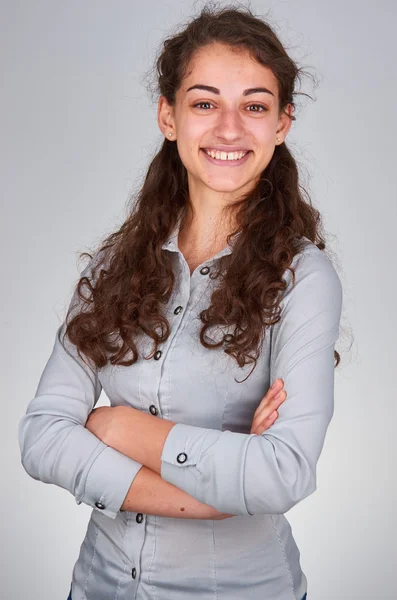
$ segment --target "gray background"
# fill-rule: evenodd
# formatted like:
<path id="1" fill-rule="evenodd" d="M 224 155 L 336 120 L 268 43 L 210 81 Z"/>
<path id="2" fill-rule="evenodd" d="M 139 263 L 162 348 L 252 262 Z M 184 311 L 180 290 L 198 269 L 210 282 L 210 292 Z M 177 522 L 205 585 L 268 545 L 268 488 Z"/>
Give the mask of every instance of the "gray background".
<path id="1" fill-rule="evenodd" d="M 73 497 L 63 489 L 32 480 L 21 467 L 16 429 L 51 351 L 56 330 L 64 314 L 79 272 L 78 253 L 91 247 L 124 220 L 129 194 L 142 179 L 151 154 L 161 142 L 156 106 L 148 97 L 143 78 L 152 63 L 159 44 L 172 27 L 198 10 L 203 3 L 151 0 L 137 3 L 121 0 L 107 1 L 11 0 L 1 3 L 1 107 L 1 231 L 3 292 L 1 296 L 2 408 L 1 431 L 2 489 L 1 598 L 26 600 L 65 600 L 91 509 L 85 505 L 77 506 Z M 338 343 L 344 365 L 336 371 L 334 415 L 318 467 L 318 490 L 287 514 L 301 553 L 301 565 L 308 579 L 309 600 L 395 599 L 396 539 L 396 391 L 392 379 L 396 373 L 396 278 L 395 255 L 396 207 L 396 55 L 395 46 L 396 4 L 391 0 L 363 1 L 285 0 L 281 2 L 252 2 L 251 7 L 264 15 L 268 10 L 280 36 L 296 60 L 313 67 L 320 81 L 316 90 L 307 79 L 302 90 L 314 94 L 316 102 L 304 101 L 287 138 L 302 168 L 303 179 L 322 213 L 344 287 L 343 334 Z"/>

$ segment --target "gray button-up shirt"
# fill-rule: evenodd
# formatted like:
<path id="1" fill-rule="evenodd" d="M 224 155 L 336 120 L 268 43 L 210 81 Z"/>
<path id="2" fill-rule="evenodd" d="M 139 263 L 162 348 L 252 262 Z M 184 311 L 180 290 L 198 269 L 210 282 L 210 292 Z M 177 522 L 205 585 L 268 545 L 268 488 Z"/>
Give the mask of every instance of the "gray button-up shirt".
<path id="1" fill-rule="evenodd" d="M 150 360 L 140 359 L 129 367 L 108 364 L 102 369 L 89 368 L 79 357 L 74 346 L 65 339 L 65 348 L 56 337 L 53 349 L 39 381 L 38 389 L 18 427 L 23 467 L 32 478 L 63 487 L 73 494 L 78 504 L 85 503 L 93 508 L 72 578 L 72 600 L 248 600 L 302 600 L 308 584 L 300 565 L 300 553 L 284 513 L 316 490 L 316 467 L 334 409 L 334 345 L 338 337 L 342 302 L 342 284 L 330 260 L 307 238 L 304 250 L 293 258 L 297 281 L 293 288 L 289 270 L 283 274 L 289 284 L 283 295 L 281 320 L 268 330 L 256 368 L 244 383 L 238 383 L 252 370 L 252 363 L 242 368 L 220 348 L 208 351 L 199 343 L 200 311 L 209 305 L 211 293 L 217 282 L 208 276 L 220 257 L 233 251 L 233 242 L 212 258 L 199 266 L 192 273 L 178 248 L 178 225 L 162 248 L 171 253 L 177 280 L 166 313 L 172 331 L 157 356 Z M 206 504 L 236 516 L 220 521 L 170 518 L 119 510 L 132 482 L 142 465 L 103 443 L 84 426 L 103 389 L 113 406 L 128 405 L 177 423 L 167 435 L 161 458 L 161 477 Z M 283 379 L 288 398 L 280 405 L 276 422 L 261 435 L 249 434 L 255 410 L 277 376 Z M 138 348 L 147 356 L 152 348 L 152 340 L 143 335 L 138 340 Z M 222 339 L 225 329 L 208 333 L 214 340 Z M 82 273 L 90 275 L 91 262 Z"/>

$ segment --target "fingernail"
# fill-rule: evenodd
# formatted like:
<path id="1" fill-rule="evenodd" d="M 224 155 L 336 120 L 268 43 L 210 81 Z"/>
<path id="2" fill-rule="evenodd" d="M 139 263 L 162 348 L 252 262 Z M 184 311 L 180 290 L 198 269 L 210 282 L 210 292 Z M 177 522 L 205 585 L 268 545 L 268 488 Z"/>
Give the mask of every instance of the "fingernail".
<path id="1" fill-rule="evenodd" d="M 277 381 L 277 379 L 276 379 L 271 386 L 272 390 L 276 385 Z"/>

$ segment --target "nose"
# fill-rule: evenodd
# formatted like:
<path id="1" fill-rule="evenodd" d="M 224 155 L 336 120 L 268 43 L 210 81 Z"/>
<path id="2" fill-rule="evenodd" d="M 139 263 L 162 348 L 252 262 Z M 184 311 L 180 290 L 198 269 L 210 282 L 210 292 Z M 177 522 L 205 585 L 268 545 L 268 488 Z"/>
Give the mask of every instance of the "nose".
<path id="1" fill-rule="evenodd" d="M 222 109 L 219 113 L 217 122 L 214 129 L 214 133 L 218 138 L 220 140 L 224 140 L 230 142 L 238 140 L 243 138 L 244 132 L 242 121 L 238 111 L 233 109 Z"/>

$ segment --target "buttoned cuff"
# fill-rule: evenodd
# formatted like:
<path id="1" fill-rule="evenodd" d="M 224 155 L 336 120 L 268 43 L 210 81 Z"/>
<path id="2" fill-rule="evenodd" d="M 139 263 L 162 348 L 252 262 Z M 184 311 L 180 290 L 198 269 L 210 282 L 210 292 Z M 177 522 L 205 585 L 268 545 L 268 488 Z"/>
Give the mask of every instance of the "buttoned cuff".
<path id="1" fill-rule="evenodd" d="M 86 478 L 83 494 L 81 498 L 76 498 L 77 504 L 84 503 L 98 510 L 110 518 L 115 519 L 122 505 L 130 487 L 135 477 L 143 465 L 110 447 L 105 444 L 101 441 L 97 449 L 98 453 L 91 466 Z"/>
<path id="2" fill-rule="evenodd" d="M 178 487 L 202 503 L 212 506 L 221 512 L 232 514 L 249 515 L 245 502 L 243 481 L 244 471 L 243 467 L 248 445 L 255 434 L 245 434 L 234 432 L 203 428 L 180 423 L 176 423 L 169 432 L 164 445 L 161 457 L 161 477 L 166 481 Z"/>

